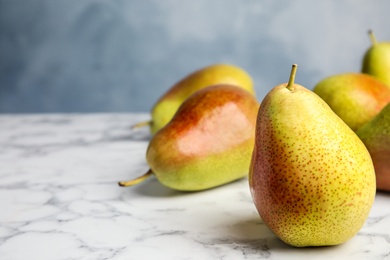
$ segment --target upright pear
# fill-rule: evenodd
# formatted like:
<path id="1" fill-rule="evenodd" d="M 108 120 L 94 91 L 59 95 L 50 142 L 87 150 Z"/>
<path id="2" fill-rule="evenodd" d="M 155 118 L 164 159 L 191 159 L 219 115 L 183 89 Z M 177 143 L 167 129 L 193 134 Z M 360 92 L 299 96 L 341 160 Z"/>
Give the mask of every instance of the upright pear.
<path id="1" fill-rule="evenodd" d="M 344 242 L 353 237 L 360 229 L 367 218 L 375 197 L 375 176 L 373 164 L 367 149 L 357 136 L 330 108 L 319 96 L 302 86 L 294 83 L 296 65 L 294 65 L 289 82 L 276 86 L 266 95 L 258 112 L 256 130 L 255 142 L 249 176 L 249 184 L 254 203 L 264 223 L 285 243 L 298 247 L 336 245 Z"/>
<path id="2" fill-rule="evenodd" d="M 238 179 L 248 175 L 249 168 L 254 141 L 256 118 L 259 104 L 254 96 L 246 90 L 230 85 L 223 84 L 211 86 L 200 90 L 189 97 L 180 107 L 170 122 L 152 137 L 147 150 L 146 157 L 150 170 L 144 175 L 134 180 L 118 183 L 122 186 L 130 186 L 136 184 L 154 174 L 162 184 L 175 190 L 188 191 L 197 191 L 212 188 Z"/>
<path id="3" fill-rule="evenodd" d="M 368 49 L 364 55 L 363 59 L 362 68 L 362 72 L 369 74 L 379 79 L 385 83 L 390 89 L 390 42 L 377 42 L 377 41 L 372 31 L 370 29 L 369 34 L 372 44 L 372 46 Z"/>
<path id="4" fill-rule="evenodd" d="M 156 102 L 151 111 L 151 121 L 138 123 L 132 127 L 144 126 L 145 124 L 150 126 L 151 134 L 153 135 L 170 121 L 182 103 L 191 95 L 195 92 L 206 87 L 219 84 L 227 84 L 236 86 L 246 90 L 255 96 L 255 92 L 252 79 L 248 73 L 242 69 L 236 66 L 228 64 L 213 64 L 215 65 L 208 66 L 198 70 L 185 77 L 174 85 Z"/>
<path id="5" fill-rule="evenodd" d="M 390 102 L 390 88 L 387 87 L 385 83 L 370 75 L 361 73 L 342 73 L 325 78 L 315 85 L 313 91 L 323 99 L 330 107 L 351 129 L 355 131 L 370 120 L 383 109 L 382 108 Z"/>
<path id="6" fill-rule="evenodd" d="M 379 114 L 370 121 L 360 128 L 356 133 L 360 138 L 366 146 L 372 158 L 374 165 L 376 176 L 376 185 L 378 190 L 390 191 L 390 104 L 388 104 Z"/>

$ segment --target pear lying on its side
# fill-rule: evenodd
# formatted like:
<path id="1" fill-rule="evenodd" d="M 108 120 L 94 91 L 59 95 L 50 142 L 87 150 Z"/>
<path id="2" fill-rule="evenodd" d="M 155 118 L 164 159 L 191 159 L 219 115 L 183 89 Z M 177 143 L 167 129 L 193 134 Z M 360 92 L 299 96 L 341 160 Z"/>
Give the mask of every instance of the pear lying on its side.
<path id="1" fill-rule="evenodd" d="M 147 177 L 154 174 L 162 184 L 175 190 L 188 191 L 197 191 L 212 188 L 238 179 L 247 176 L 254 142 L 255 124 L 259 104 L 254 96 L 244 89 L 230 85 L 214 85 L 198 91 L 189 97 L 180 107 L 170 122 L 153 136 L 149 144 L 146 156 L 150 171 L 143 176 L 131 181 L 118 183 L 122 186 L 130 186 L 142 181 Z"/>
<path id="2" fill-rule="evenodd" d="M 387 105 L 390 101 L 390 88 L 387 87 L 386 84 L 375 78 L 369 75 L 361 73 L 344 73 L 328 77 L 322 80 L 314 87 L 313 91 L 323 99 L 330 107 L 351 129 L 355 131 L 379 113 L 383 107 Z"/>
<path id="3" fill-rule="evenodd" d="M 375 37 L 372 31 L 370 29 L 369 34 L 371 39 L 372 45 L 366 52 L 363 58 L 362 68 L 362 72 L 369 74 L 379 79 L 385 83 L 390 89 L 390 42 L 377 42 Z"/>
<path id="4" fill-rule="evenodd" d="M 279 85 L 272 89 L 263 100 L 257 118 L 255 142 L 249 176 L 249 182 L 254 203 L 264 223 L 282 240 L 288 244 L 298 247 L 336 245 L 344 242 L 351 238 L 361 229 L 367 218 L 375 197 L 375 176 L 373 164 L 367 149 L 358 137 L 329 107 L 323 100 L 314 93 L 300 85 L 293 83 L 295 73 L 293 68 L 289 83 Z"/>
<path id="5" fill-rule="evenodd" d="M 370 121 L 360 128 L 356 133 L 360 138 L 366 146 L 372 158 L 374 164 L 376 176 L 376 181 L 377 189 L 380 190 L 390 191 L 390 104 L 388 104 L 379 114 Z"/>
<path id="6" fill-rule="evenodd" d="M 236 86 L 244 89 L 251 93 L 255 96 L 255 92 L 252 79 L 248 73 L 239 67 L 227 64 L 215 64 L 196 71 L 182 79 L 174 85 L 156 102 L 151 111 L 152 120 L 149 122 L 142 122 L 133 126 L 136 127 L 147 124 L 150 126 L 151 134 L 153 135 L 170 121 L 181 104 L 191 95 L 195 92 L 206 87 L 219 84 L 227 84 Z"/>

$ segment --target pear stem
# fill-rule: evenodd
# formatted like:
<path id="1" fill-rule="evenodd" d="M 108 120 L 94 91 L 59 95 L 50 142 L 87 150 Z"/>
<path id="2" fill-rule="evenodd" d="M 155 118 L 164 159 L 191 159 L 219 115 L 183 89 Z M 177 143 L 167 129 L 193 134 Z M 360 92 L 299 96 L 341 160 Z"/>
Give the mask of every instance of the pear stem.
<path id="1" fill-rule="evenodd" d="M 133 125 L 132 125 L 130 129 L 134 130 L 145 126 L 150 126 L 152 123 L 152 121 L 145 121 L 137 123 Z"/>
<path id="2" fill-rule="evenodd" d="M 126 181 L 122 181 L 118 182 L 118 185 L 122 187 L 126 187 L 133 186 L 137 184 L 142 182 L 152 175 L 154 174 L 150 168 L 145 174 L 132 180 Z"/>
<path id="3" fill-rule="evenodd" d="M 295 90 L 294 89 L 294 85 L 295 77 L 298 65 L 297 64 L 293 64 L 292 67 L 289 80 L 287 86 L 285 87 L 291 91 Z"/>
<path id="4" fill-rule="evenodd" d="M 372 45 L 376 45 L 377 43 L 376 37 L 375 36 L 372 30 L 369 30 L 368 32 L 370 39 L 370 40 L 372 44 Z"/>

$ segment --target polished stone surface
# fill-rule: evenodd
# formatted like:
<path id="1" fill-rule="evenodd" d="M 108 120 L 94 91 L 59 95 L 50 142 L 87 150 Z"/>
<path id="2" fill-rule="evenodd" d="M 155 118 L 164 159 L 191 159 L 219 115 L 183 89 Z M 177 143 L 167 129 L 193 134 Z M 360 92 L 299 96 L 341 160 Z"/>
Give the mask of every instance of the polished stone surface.
<path id="1" fill-rule="evenodd" d="M 390 259 L 390 193 L 378 193 L 370 215 L 362 229 L 354 238 L 339 246 L 315 248 L 293 248 L 278 240 L 261 220 L 252 202 L 246 179 L 203 192 L 187 193 L 177 192 L 161 186 L 154 177 L 137 186 L 126 188 L 118 187 L 117 181 L 136 177 L 148 169 L 144 156 L 150 136 L 146 128 L 131 132 L 129 128 L 133 123 L 148 119 L 148 114 L 60 114 L 38 115 L 0 115 L 0 259 L 116 259 L 280 259 Z"/>

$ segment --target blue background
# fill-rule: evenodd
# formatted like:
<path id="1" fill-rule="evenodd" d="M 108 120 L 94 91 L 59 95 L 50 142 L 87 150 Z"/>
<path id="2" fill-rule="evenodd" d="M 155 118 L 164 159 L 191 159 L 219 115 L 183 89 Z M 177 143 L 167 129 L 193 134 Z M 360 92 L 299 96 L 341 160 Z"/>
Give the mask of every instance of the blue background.
<path id="1" fill-rule="evenodd" d="M 161 94 L 177 81 L 194 70 L 211 64 L 224 62 L 242 67 L 253 77 L 259 101 L 274 86 L 287 81 L 292 63 L 299 63 L 296 82 L 311 89 L 320 80 L 329 75 L 360 70 L 362 58 L 370 43 L 367 33 L 368 29 L 373 29 L 379 41 L 390 41 L 390 22 L 389 18 L 390 0 L 313 1 L 309 0 L 284 1 L 238 0 L 199 0 L 193 1 L 161 0 L 0 0 L 0 113 L 61 112 L 147 112 Z"/>

